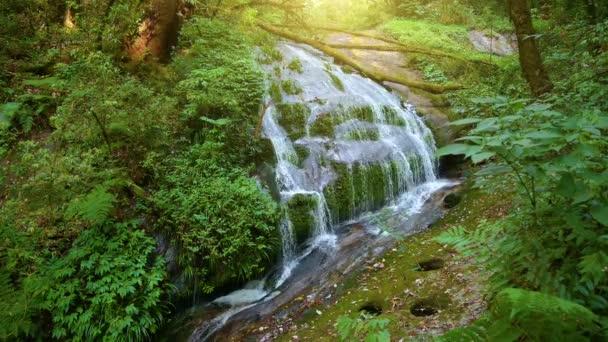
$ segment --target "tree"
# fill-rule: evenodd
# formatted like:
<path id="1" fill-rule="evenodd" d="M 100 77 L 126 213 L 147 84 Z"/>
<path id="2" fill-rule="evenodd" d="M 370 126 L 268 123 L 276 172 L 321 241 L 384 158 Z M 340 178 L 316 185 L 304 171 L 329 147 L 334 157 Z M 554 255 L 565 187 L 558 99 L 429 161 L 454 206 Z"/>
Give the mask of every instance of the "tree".
<path id="1" fill-rule="evenodd" d="M 543 65 L 539 51 L 536 42 L 536 34 L 532 24 L 531 15 L 527 0 L 508 0 L 509 14 L 514 25 L 519 47 L 519 58 L 524 78 L 526 79 L 534 95 L 538 97 L 549 92 L 553 89 L 553 85 Z"/>
<path id="2" fill-rule="evenodd" d="M 171 48 L 176 42 L 180 21 L 178 13 L 184 5 L 180 0 L 151 0 L 148 5 L 145 16 L 139 27 L 139 32 L 138 36 L 129 47 L 129 54 L 133 60 L 140 60 L 145 58 L 148 54 L 152 57 L 160 61 L 166 61 L 169 59 Z"/>

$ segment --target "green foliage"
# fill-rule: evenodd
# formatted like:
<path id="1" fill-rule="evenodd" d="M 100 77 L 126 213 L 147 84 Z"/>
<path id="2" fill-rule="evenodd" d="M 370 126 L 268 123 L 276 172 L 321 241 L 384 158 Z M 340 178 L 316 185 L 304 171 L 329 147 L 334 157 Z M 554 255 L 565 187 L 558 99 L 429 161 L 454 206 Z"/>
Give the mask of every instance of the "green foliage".
<path id="1" fill-rule="evenodd" d="M 252 141 L 251 137 L 258 120 L 258 112 L 264 93 L 264 81 L 262 72 L 254 61 L 253 47 L 247 36 L 227 23 L 217 20 L 211 20 L 195 17 L 187 22 L 181 32 L 180 45 L 188 52 L 178 56 L 172 65 L 183 80 L 179 82 L 177 89 L 178 95 L 185 104 L 182 116 L 193 142 L 201 143 L 207 140 L 222 142 L 226 153 L 234 157 L 234 162 L 247 166 L 247 161 L 257 159 L 257 154 L 262 152 L 259 141 Z M 209 122 L 206 118 L 214 120 L 227 119 L 235 123 L 221 128 Z"/>
<path id="2" fill-rule="evenodd" d="M 391 340 L 390 334 L 386 327 L 390 321 L 387 319 L 376 318 L 367 314 L 363 313 L 359 317 L 353 318 L 345 316 L 338 319 L 337 324 L 337 330 L 340 336 L 340 341 L 360 341 L 362 340 L 366 342 L 390 342 Z"/>
<path id="3" fill-rule="evenodd" d="M 80 58 L 73 63 L 60 68 L 61 77 L 69 83 L 71 91 L 50 121 L 55 130 L 53 134 L 57 139 L 66 143 L 75 143 L 90 147 L 105 148 L 113 152 L 121 150 L 125 163 L 141 161 L 149 151 L 167 147 L 175 126 L 176 112 L 176 101 L 156 92 L 132 77 L 124 76 L 109 58 L 98 52 Z M 89 83 L 92 78 L 96 80 L 94 84 Z"/>
<path id="4" fill-rule="evenodd" d="M 489 269 L 491 290 L 496 291 L 508 286 L 514 286 L 541 291 L 583 305 L 588 310 L 604 315 L 608 312 L 608 276 L 605 271 L 607 261 L 605 232 L 608 222 L 605 217 L 608 212 L 608 173 L 605 168 L 608 142 L 603 133 L 608 129 L 608 117 L 596 111 L 586 109 L 566 115 L 556 110 L 548 103 L 534 103 L 527 105 L 525 100 L 509 100 L 505 98 L 475 99 L 477 104 L 500 115 L 484 119 L 472 118 L 456 121 L 454 125 L 475 125 L 468 135 L 460 139 L 461 143 L 446 146 L 438 151 L 438 155 L 463 154 L 475 163 L 487 162 L 477 175 L 479 184 L 486 184 L 493 177 L 508 177 L 519 185 L 522 200 L 519 209 L 500 221 L 482 224 L 474 233 L 457 228 L 440 236 L 439 242 L 455 245 L 464 255 L 473 257 Z M 515 307 L 527 301 L 515 299 L 516 291 L 502 295 Z M 558 337 L 567 337 L 572 330 L 561 320 L 563 331 L 553 330 Z M 518 334 L 538 337 L 531 327 L 522 327 Z M 544 312 L 549 316 L 554 315 L 553 310 L 533 308 L 537 314 Z M 509 318 L 514 325 L 517 317 L 512 314 Z M 541 300 L 542 294 L 527 299 Z M 527 310 L 532 308 L 516 308 L 512 310 Z"/>
<path id="5" fill-rule="evenodd" d="M 455 329 L 438 338 L 437 341 L 511 341 L 518 340 L 541 341 L 585 341 L 606 337 L 605 328 L 599 317 L 591 311 L 583 306 L 548 294 L 538 292 L 512 288 L 506 288 L 497 294 L 488 313 L 469 327 Z"/>
<path id="6" fill-rule="evenodd" d="M 46 271 L 46 276 L 50 281 L 48 292 L 46 296 L 46 305 L 50 311 L 54 325 L 52 333 L 53 338 L 70 338 L 80 340 L 92 340 L 96 339 L 129 341 L 148 339 L 160 326 L 165 308 L 162 298 L 165 294 L 166 288 L 164 281 L 166 274 L 164 259 L 153 257 L 154 240 L 138 229 L 136 222 L 123 224 L 109 224 L 83 232 L 75 242 L 69 253 L 64 257 L 52 263 Z"/>
<path id="7" fill-rule="evenodd" d="M 188 278 L 197 280 L 198 285 L 203 292 L 210 292 L 216 287 L 227 283 L 245 280 L 260 274 L 274 255 L 277 241 L 276 236 L 276 225 L 278 221 L 278 209 L 276 203 L 267 195 L 261 192 L 256 183 L 242 170 L 234 168 L 219 160 L 221 144 L 208 143 L 196 145 L 182 155 L 167 162 L 165 166 L 154 165 L 163 169 L 161 189 L 152 195 L 151 201 L 159 215 L 155 227 L 168 236 L 179 249 L 179 263 Z"/>
<path id="8" fill-rule="evenodd" d="M 0 339 L 4 340 L 15 339 L 21 336 L 33 336 L 36 330 L 36 326 L 32 320 L 31 313 L 31 304 L 32 298 L 28 297 L 27 293 L 19 288 L 16 288 L 12 283 L 10 272 L 4 269 L 0 271 Z"/>
<path id="9" fill-rule="evenodd" d="M 113 204 L 116 199 L 114 195 L 107 192 L 107 190 L 100 186 L 98 186 L 81 201 L 73 201 L 67 210 L 67 215 L 74 217 L 81 217 L 86 220 L 90 221 L 94 225 L 99 225 L 107 222 L 113 209 L 114 209 Z"/>

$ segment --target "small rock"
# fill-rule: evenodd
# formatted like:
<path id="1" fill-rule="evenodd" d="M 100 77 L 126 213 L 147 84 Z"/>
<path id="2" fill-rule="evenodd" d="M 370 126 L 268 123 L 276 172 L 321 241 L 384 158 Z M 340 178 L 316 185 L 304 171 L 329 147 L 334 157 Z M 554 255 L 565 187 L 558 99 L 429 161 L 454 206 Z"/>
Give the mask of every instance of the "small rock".
<path id="1" fill-rule="evenodd" d="M 316 314 L 320 316 L 321 314 L 322 316 L 322 312 L 318 310 L 316 310 Z"/>

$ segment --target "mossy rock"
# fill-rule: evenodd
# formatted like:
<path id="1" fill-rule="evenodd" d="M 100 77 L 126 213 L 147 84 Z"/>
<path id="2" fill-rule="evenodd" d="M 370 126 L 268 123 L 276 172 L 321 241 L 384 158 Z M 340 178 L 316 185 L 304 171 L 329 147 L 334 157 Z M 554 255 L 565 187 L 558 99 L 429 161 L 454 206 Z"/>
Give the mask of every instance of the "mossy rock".
<path id="1" fill-rule="evenodd" d="M 400 189 L 397 187 L 398 181 L 397 166 L 395 162 L 391 162 L 385 169 L 380 163 L 366 164 L 355 163 L 350 167 L 345 164 L 336 162 L 330 162 L 331 166 L 338 176 L 336 180 L 324 189 L 324 193 L 329 207 L 335 222 L 343 222 L 352 218 L 353 213 L 361 214 L 365 211 L 379 209 L 386 204 L 389 199 L 397 195 Z M 392 194 L 387 193 L 389 182 L 394 185 Z"/>
<path id="2" fill-rule="evenodd" d="M 361 121 L 369 122 L 373 123 L 375 121 L 375 117 L 373 109 L 371 106 L 358 106 L 348 109 L 349 115 L 357 119 Z"/>
<path id="3" fill-rule="evenodd" d="M 256 141 L 257 147 L 258 145 L 257 151 L 255 159 L 256 165 L 260 165 L 266 163 L 273 165 L 276 164 L 276 157 L 272 143 L 270 139 L 265 138 L 261 138 Z"/>
<path id="4" fill-rule="evenodd" d="M 276 106 L 280 114 L 279 117 L 279 124 L 285 129 L 292 140 L 294 141 L 305 135 L 305 130 L 306 122 L 311 112 L 309 108 L 305 105 L 300 103 L 282 103 Z"/>
<path id="5" fill-rule="evenodd" d="M 298 245 L 302 243 L 311 236 L 311 233 L 314 229 L 315 222 L 314 217 L 314 211 L 317 206 L 317 199 L 314 195 L 296 194 L 288 200 L 287 204 L 289 217 L 293 226 L 296 241 Z"/>
<path id="6" fill-rule="evenodd" d="M 397 111 L 395 108 L 388 106 L 383 106 L 382 109 L 387 124 L 396 126 L 407 127 L 408 123 L 403 118 L 399 116 Z"/>
<path id="7" fill-rule="evenodd" d="M 361 130 L 357 130 L 349 132 L 344 136 L 344 140 L 355 141 L 378 141 L 380 137 L 379 129 L 375 128 L 371 128 L 369 129 Z"/>
<path id="8" fill-rule="evenodd" d="M 305 146 L 299 145 L 295 145 L 295 148 L 294 146 L 297 155 L 300 162 L 300 164 L 306 160 L 309 157 L 310 153 L 309 149 Z"/>
<path id="9" fill-rule="evenodd" d="M 324 113 L 319 115 L 315 121 L 310 128 L 310 134 L 313 136 L 335 137 L 334 121 L 330 113 Z"/>
<path id="10" fill-rule="evenodd" d="M 292 95 L 297 95 L 302 93 L 302 88 L 298 85 L 296 81 L 292 80 L 284 80 L 280 82 L 281 89 L 287 94 Z"/>

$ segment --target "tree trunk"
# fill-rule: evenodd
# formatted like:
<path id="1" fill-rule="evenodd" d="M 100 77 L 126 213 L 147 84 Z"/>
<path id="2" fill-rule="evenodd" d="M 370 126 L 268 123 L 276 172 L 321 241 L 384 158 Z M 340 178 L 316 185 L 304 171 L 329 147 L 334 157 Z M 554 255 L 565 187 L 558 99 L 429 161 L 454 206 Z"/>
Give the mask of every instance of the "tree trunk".
<path id="1" fill-rule="evenodd" d="M 172 46 L 176 43 L 180 22 L 178 14 L 182 2 L 179 0 L 151 0 L 144 19 L 140 25 L 139 30 L 139 35 L 128 48 L 128 52 L 132 60 L 143 60 L 149 57 L 157 61 L 165 62 L 169 60 Z"/>
<path id="2" fill-rule="evenodd" d="M 510 17 L 514 24 L 519 47 L 519 58 L 524 78 L 526 79 L 534 95 L 538 97 L 549 92 L 553 89 L 553 85 L 548 75 L 543 66 L 539 51 L 536 42 L 535 33 L 527 0 L 508 0 Z"/>

